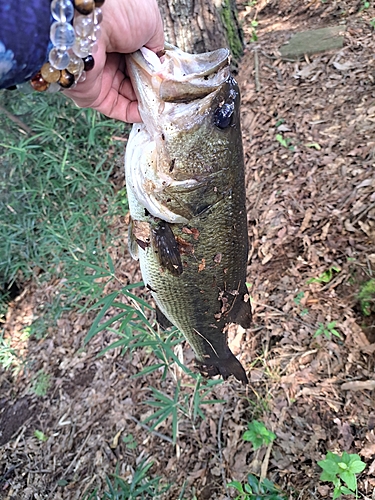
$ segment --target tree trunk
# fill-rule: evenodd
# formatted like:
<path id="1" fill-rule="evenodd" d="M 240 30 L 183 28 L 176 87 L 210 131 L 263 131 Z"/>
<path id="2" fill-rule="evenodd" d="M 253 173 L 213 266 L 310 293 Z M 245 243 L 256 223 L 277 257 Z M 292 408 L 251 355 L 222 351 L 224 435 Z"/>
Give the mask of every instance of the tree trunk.
<path id="1" fill-rule="evenodd" d="M 187 52 L 200 53 L 227 46 L 231 51 L 235 67 L 243 52 L 243 34 L 237 16 L 236 0 L 158 0 L 164 23 L 164 27 L 167 41 Z"/>

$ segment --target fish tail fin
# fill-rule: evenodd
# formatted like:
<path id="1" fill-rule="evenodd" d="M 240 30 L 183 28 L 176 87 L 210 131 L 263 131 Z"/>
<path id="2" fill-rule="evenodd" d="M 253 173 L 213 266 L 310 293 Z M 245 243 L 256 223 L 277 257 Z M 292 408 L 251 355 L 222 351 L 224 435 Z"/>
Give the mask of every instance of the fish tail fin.
<path id="1" fill-rule="evenodd" d="M 245 370 L 239 360 L 238 360 L 228 348 L 229 352 L 227 358 L 222 358 L 216 359 L 213 364 L 211 359 L 206 362 L 195 359 L 196 366 L 201 373 L 205 376 L 211 377 L 216 375 L 220 375 L 226 380 L 231 374 L 239 381 L 246 386 L 248 383 L 248 378 Z"/>
<path id="2" fill-rule="evenodd" d="M 225 380 L 231 375 L 232 375 L 243 384 L 246 385 L 248 384 L 248 378 L 246 372 L 244 368 L 238 359 L 234 356 L 232 352 L 230 352 L 229 358 L 221 359 L 220 360 L 217 367 L 219 372 Z"/>

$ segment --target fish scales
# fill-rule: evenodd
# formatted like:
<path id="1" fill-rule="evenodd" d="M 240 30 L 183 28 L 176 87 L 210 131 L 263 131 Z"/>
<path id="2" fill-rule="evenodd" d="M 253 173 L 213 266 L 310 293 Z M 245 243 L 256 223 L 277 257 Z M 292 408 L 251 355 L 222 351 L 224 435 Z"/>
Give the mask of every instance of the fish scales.
<path id="1" fill-rule="evenodd" d="M 140 112 L 144 123 L 133 126 L 126 152 L 126 177 L 132 223 L 128 235 L 133 256 L 139 259 L 143 279 L 162 314 L 182 332 L 193 348 L 202 372 L 211 375 L 222 374 L 225 378 L 232 374 L 242 382 L 247 383 L 246 373 L 227 345 L 227 325 L 234 322 L 249 328 L 251 314 L 246 285 L 246 274 L 248 247 L 247 223 L 245 203 L 244 167 L 239 112 L 239 89 L 229 72 L 228 53 L 225 49 L 197 56 L 186 54 L 172 46 L 167 46 L 164 64 L 148 60 L 151 54 L 137 52 L 128 58 L 128 68 L 139 102 Z M 172 87 L 172 98 L 168 93 L 168 81 Z M 198 65 L 193 57 L 200 59 Z"/>

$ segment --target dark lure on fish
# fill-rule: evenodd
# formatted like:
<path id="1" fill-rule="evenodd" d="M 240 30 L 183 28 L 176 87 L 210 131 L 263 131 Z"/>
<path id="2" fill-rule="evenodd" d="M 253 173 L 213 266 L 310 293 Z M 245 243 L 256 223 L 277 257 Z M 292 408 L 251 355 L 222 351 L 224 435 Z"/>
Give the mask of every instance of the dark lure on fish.
<path id="1" fill-rule="evenodd" d="M 180 330 L 194 349 L 200 370 L 210 376 L 220 374 L 225 378 L 232 374 L 243 383 L 248 382 L 245 370 L 230 350 L 227 341 L 227 328 L 230 323 L 237 323 L 248 329 L 251 321 L 251 310 L 246 283 L 246 275 L 248 248 L 247 221 L 245 204 L 244 165 L 239 113 L 240 99 L 238 87 L 229 70 L 229 51 L 224 49 L 197 55 L 188 54 L 168 44 L 162 60 L 149 50 L 143 49 L 127 56 L 127 68 L 139 102 L 139 108 L 143 123 L 134 125 L 129 138 L 125 157 L 126 180 L 132 222 L 128 231 L 132 256 L 139 259 L 144 282 L 151 292 L 158 309 L 158 320 L 163 324 L 167 320 Z"/>

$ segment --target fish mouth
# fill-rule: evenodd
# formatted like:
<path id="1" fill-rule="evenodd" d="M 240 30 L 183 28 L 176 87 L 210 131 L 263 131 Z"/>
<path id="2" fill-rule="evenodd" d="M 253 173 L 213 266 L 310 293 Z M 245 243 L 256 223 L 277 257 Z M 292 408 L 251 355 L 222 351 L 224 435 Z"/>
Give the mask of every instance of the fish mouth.
<path id="1" fill-rule="evenodd" d="M 228 49 L 222 48 L 214 51 L 201 54 L 188 54 L 170 44 L 165 44 L 165 51 L 161 59 L 153 52 L 145 47 L 127 56 L 127 69 L 137 96 L 140 106 L 140 111 L 148 102 L 156 104 L 156 100 L 160 103 L 187 103 L 194 100 L 203 98 L 218 89 L 226 81 L 229 76 L 230 53 Z"/>

